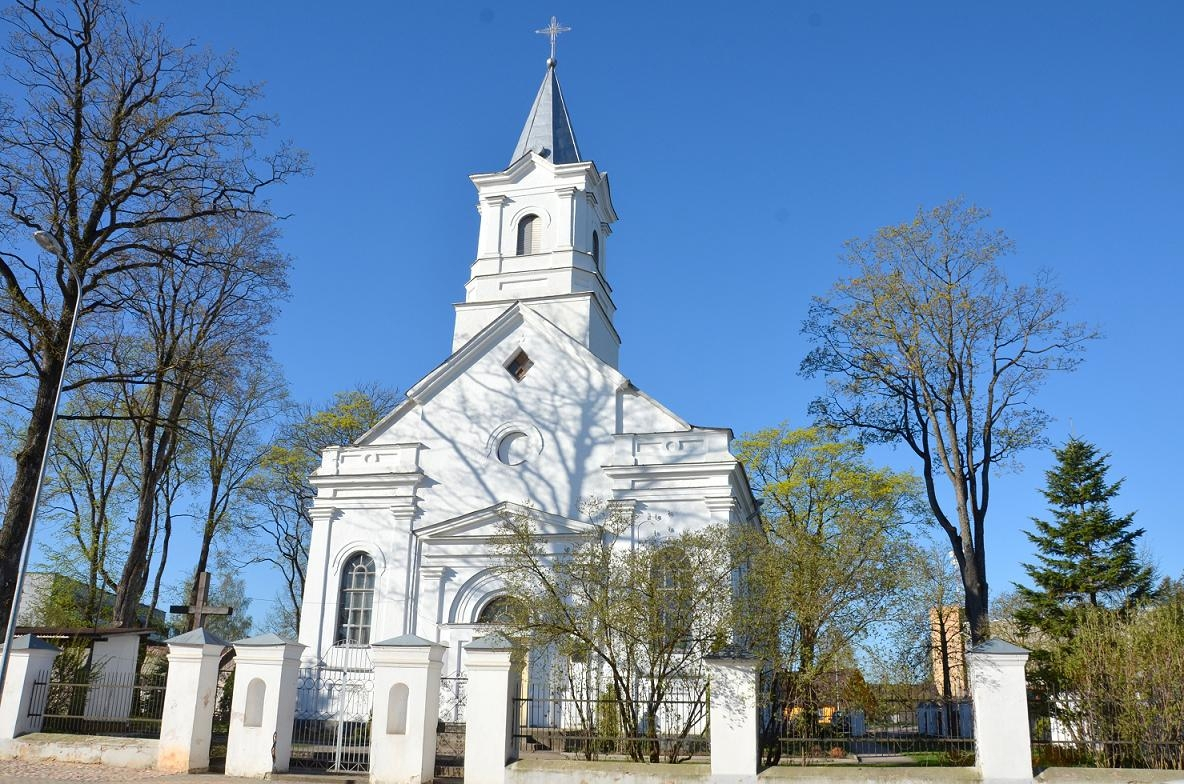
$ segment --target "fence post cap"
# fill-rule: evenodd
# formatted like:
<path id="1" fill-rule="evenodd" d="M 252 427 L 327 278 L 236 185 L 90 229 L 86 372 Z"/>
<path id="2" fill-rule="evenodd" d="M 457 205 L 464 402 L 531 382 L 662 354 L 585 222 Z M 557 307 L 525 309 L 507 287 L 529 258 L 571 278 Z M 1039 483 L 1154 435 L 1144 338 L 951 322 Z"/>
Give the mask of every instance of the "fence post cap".
<path id="1" fill-rule="evenodd" d="M 514 642 L 505 635 L 500 632 L 494 632 L 468 643 L 464 646 L 465 650 L 480 650 L 497 651 L 512 650 L 517 647 Z"/>
<path id="2" fill-rule="evenodd" d="M 999 639 L 989 639 L 974 646 L 967 652 L 970 654 L 990 654 L 1013 655 L 1029 655 L 1030 651 L 1026 649 Z"/>
<path id="3" fill-rule="evenodd" d="M 176 636 L 167 640 L 166 643 L 170 645 L 192 645 L 196 646 L 207 645 L 216 645 L 225 647 L 231 644 L 210 632 L 203 627 Z"/>
<path id="4" fill-rule="evenodd" d="M 32 650 L 51 651 L 60 653 L 60 649 L 48 642 L 41 639 L 34 635 L 25 634 L 14 638 L 12 642 L 12 651 L 25 650 Z"/>
<path id="5" fill-rule="evenodd" d="M 372 647 L 427 647 L 436 646 L 441 644 L 418 636 L 413 634 L 406 634 L 377 642 L 370 643 Z"/>
<path id="6" fill-rule="evenodd" d="M 294 641 L 283 638 L 273 633 L 265 634 L 238 640 L 233 643 L 234 646 L 268 646 L 289 645 L 296 644 Z"/>

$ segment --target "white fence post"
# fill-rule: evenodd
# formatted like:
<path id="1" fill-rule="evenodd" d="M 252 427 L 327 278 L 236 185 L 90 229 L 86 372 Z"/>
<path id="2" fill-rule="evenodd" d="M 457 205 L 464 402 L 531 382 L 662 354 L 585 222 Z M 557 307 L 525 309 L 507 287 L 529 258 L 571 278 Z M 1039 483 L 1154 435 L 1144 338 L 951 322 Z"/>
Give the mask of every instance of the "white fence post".
<path id="1" fill-rule="evenodd" d="M 751 657 L 708 657 L 704 661 L 709 683 L 710 748 L 712 777 L 727 777 L 728 782 L 756 782 L 759 762 L 759 726 L 757 684 L 759 666 L 757 660 Z"/>
<path id="2" fill-rule="evenodd" d="M 985 784 L 1002 784 L 1006 782 L 1031 782 L 1033 778 L 1025 671 L 1029 651 L 1000 640 L 989 640 L 975 646 L 966 653 L 973 704 L 975 731 L 976 765 Z"/>
<path id="3" fill-rule="evenodd" d="M 208 770 L 213 718 L 216 702 L 220 657 L 228 643 L 202 628 L 168 639 L 169 654 L 164 706 L 157 757 L 157 769 L 171 773 L 202 772 Z"/>
<path id="4" fill-rule="evenodd" d="M 34 717 L 29 716 L 33 684 L 37 677 L 49 671 L 60 649 L 32 635 L 23 635 L 13 640 L 3 692 L 0 696 L 0 739 L 11 739 L 27 733 L 40 731 L 43 718 L 40 714 Z M 44 688 L 48 691 L 48 683 Z"/>
<path id="5" fill-rule="evenodd" d="M 506 780 L 506 765 L 513 757 L 513 737 L 517 706 L 512 700 L 517 695 L 522 666 L 522 657 L 512 642 L 501 633 L 493 633 L 467 644 L 464 649 L 468 676 L 466 706 L 465 764 L 464 784 L 503 784 Z"/>
<path id="6" fill-rule="evenodd" d="M 300 654 L 306 646 L 285 640 L 272 633 L 235 642 L 236 659 L 235 678 L 225 772 L 229 776 L 263 778 L 274 772 L 287 772 L 290 758 Z"/>
<path id="7" fill-rule="evenodd" d="M 371 655 L 374 671 L 374 686 L 370 757 L 370 781 L 376 784 L 416 784 L 433 780 L 434 773 L 442 662 L 447 647 L 414 635 L 405 635 L 372 644 Z"/>

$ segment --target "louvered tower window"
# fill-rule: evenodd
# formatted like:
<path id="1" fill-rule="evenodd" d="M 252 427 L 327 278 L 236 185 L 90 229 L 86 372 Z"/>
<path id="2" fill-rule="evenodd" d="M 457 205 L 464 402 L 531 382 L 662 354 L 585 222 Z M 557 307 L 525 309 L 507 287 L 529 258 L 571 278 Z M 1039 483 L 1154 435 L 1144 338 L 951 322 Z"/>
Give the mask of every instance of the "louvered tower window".
<path id="1" fill-rule="evenodd" d="M 532 214 L 523 217 L 518 224 L 516 255 L 527 255 L 539 252 L 540 238 L 541 231 L 540 220 L 537 215 Z"/>
<path id="2" fill-rule="evenodd" d="M 348 559 L 342 572 L 341 592 L 339 598 L 339 619 L 336 644 L 348 645 L 369 645 L 375 578 L 375 565 L 373 560 L 367 553 L 357 552 Z"/>
<path id="3" fill-rule="evenodd" d="M 597 269 L 599 270 L 600 264 L 600 240 L 597 232 L 593 232 L 592 237 L 592 252 L 591 250 L 592 257 Z"/>

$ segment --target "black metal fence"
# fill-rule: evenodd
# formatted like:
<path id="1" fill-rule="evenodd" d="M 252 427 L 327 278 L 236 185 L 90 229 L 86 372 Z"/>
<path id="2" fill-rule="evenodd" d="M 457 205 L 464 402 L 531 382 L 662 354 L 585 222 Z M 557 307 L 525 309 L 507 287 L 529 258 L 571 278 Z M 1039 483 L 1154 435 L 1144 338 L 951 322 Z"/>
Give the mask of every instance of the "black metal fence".
<path id="1" fill-rule="evenodd" d="M 543 755 L 572 757 L 587 760 L 627 760 L 657 762 L 678 762 L 710 755 L 706 680 L 697 677 L 680 679 L 667 687 L 661 695 L 640 691 L 619 699 L 610 689 L 585 698 L 566 689 L 532 684 L 526 696 L 511 700 L 517 723 L 518 756 Z"/>
<path id="2" fill-rule="evenodd" d="M 63 677 L 47 671 L 36 677 L 32 689 L 28 716 L 42 719 L 42 731 L 94 735 L 158 738 L 165 699 L 166 674 L 92 672 L 82 669 Z"/>
<path id="3" fill-rule="evenodd" d="M 929 684 L 868 684 L 857 669 L 819 673 L 808 678 L 795 673 L 766 673 L 761 677 L 762 711 L 762 752 L 765 765 L 815 765 L 850 763 L 914 766 L 968 766 L 974 764 L 973 713 L 969 698 L 940 699 Z"/>
<path id="4" fill-rule="evenodd" d="M 1132 694 L 1073 692 L 1053 695 L 1029 694 L 1029 716 L 1032 727 L 1033 758 L 1037 768 L 1078 766 L 1184 770 L 1184 684 L 1180 684 L 1166 693 L 1144 693 Z"/>
<path id="5" fill-rule="evenodd" d="M 219 670 L 211 728 L 210 772 L 220 772 L 224 770 L 228 743 L 231 710 L 235 678 L 233 668 L 225 667 Z"/>
<path id="6" fill-rule="evenodd" d="M 973 717 L 969 701 L 951 701 L 877 700 L 874 706 L 846 706 L 839 704 L 782 706 L 780 718 L 775 721 L 777 738 L 770 762 L 794 765 L 812 765 L 843 761 L 853 761 L 863 764 L 886 764 L 919 766 L 965 766 L 974 764 Z"/>

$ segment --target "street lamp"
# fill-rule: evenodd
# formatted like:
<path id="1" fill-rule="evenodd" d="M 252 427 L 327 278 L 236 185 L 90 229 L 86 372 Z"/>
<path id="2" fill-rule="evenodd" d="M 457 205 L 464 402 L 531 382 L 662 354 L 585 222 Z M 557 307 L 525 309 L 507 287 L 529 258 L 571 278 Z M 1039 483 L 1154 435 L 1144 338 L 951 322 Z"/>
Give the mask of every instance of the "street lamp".
<path id="1" fill-rule="evenodd" d="M 54 255 L 69 273 L 76 287 L 75 301 L 62 360 L 62 368 L 58 380 L 33 497 L 28 526 L 25 534 L 4 642 L 3 651 L 0 655 L 0 695 L 3 691 L 16 625 L 23 584 L 25 578 L 37 514 L 39 497 L 46 470 L 66 369 L 68 364 L 82 299 L 82 284 L 76 270 L 65 257 L 65 251 L 56 237 L 46 231 L 36 231 L 32 237 L 42 249 Z"/>

